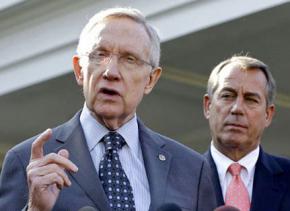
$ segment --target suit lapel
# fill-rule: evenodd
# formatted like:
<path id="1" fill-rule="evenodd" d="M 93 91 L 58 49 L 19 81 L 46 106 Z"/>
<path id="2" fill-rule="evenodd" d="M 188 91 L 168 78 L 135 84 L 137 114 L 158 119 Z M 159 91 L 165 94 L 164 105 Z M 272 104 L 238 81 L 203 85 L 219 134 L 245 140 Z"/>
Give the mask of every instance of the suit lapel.
<path id="1" fill-rule="evenodd" d="M 266 210 L 279 210 L 280 201 L 281 201 L 284 190 L 284 187 L 281 181 L 279 181 L 279 176 L 284 172 L 279 165 L 274 159 L 274 158 L 267 154 L 261 149 L 259 157 L 256 166 L 253 187 L 253 191 L 251 207 L 251 211 Z"/>
<path id="2" fill-rule="evenodd" d="M 224 201 L 221 187 L 217 170 L 215 163 L 210 152 L 210 150 L 209 150 L 203 155 L 205 156 L 207 160 L 210 165 L 211 171 L 211 175 L 212 181 L 214 185 L 217 202 L 218 207 L 219 206 L 224 205 Z"/>
<path id="3" fill-rule="evenodd" d="M 61 148 L 65 148 L 70 152 L 69 159 L 78 166 L 79 169 L 77 173 L 69 173 L 74 180 L 76 181 L 75 185 L 78 184 L 84 191 L 87 195 L 96 205 L 100 210 L 110 210 L 105 193 L 104 192 L 100 181 L 94 165 L 90 155 L 81 126 L 79 122 L 79 115 L 76 115 L 72 120 L 65 125 L 66 128 L 62 129 L 60 134 L 57 135 L 57 141 L 64 143 L 57 151 Z"/>
<path id="4" fill-rule="evenodd" d="M 142 151 L 143 155 L 144 163 L 149 183 L 151 199 L 151 202 L 149 210 L 155 210 L 163 203 L 165 195 L 166 195 L 165 191 L 167 186 L 167 181 L 169 169 L 171 164 L 171 160 L 172 156 L 169 152 L 163 149 L 165 145 L 164 141 L 160 139 L 160 137 L 154 134 L 154 132 L 145 127 L 140 121 L 138 121 L 139 133 L 139 137 Z"/>

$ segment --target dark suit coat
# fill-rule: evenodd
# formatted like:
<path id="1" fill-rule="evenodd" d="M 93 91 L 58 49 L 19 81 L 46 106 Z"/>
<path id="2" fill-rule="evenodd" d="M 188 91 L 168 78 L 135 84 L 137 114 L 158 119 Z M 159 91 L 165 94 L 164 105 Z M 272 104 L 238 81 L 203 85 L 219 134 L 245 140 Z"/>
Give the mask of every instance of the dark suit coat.
<path id="1" fill-rule="evenodd" d="M 253 189 L 251 205 L 251 211 L 290 211 L 290 160 L 283 158 L 271 155 L 263 151 L 260 146 L 260 151 L 258 159 L 256 164 L 253 185 Z M 205 155 L 210 165 L 212 172 L 212 180 L 214 184 L 218 206 L 224 205 L 224 201 L 218 175 L 217 169 L 209 149 L 205 154 Z"/>
<path id="2" fill-rule="evenodd" d="M 212 184 L 209 177 L 209 168 L 207 163 L 203 156 L 176 142 L 166 137 L 160 135 L 152 131 L 146 127 L 138 120 L 140 142 L 150 189 L 151 201 L 150 210 L 155 210 L 161 205 L 165 203 L 174 203 L 180 206 L 184 210 L 189 210 L 212 211 L 216 204 Z M 78 113 L 71 120 L 60 126 L 53 129 L 53 137 L 46 143 L 44 148 L 45 154 L 58 151 L 63 148 L 68 150 L 70 154 L 70 160 L 78 166 L 79 170 L 77 173 L 68 173 L 70 179 L 72 183 L 71 187 L 65 188 L 61 191 L 53 210 L 68 211 L 78 210 L 82 207 L 87 206 L 95 207 L 102 211 L 106 211 L 110 210 L 107 200 L 88 149 L 80 122 Z M 4 162 L 0 180 L 0 210 L 10 210 L 8 211 L 20 210 L 27 204 L 28 194 L 28 189 L 26 179 L 26 168 L 30 158 L 31 144 L 37 137 L 33 137 L 14 147 L 7 153 Z M 160 153 L 165 156 L 166 160 L 159 160 Z"/>

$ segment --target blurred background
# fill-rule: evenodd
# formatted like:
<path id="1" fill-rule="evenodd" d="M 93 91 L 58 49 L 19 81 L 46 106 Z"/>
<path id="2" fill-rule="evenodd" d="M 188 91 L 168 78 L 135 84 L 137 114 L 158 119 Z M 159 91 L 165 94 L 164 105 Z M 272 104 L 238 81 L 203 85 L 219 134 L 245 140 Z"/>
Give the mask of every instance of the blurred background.
<path id="1" fill-rule="evenodd" d="M 174 138 L 203 154 L 210 144 L 210 136 L 207 121 L 203 118 L 202 101 L 208 76 L 213 67 L 221 61 L 235 54 L 246 54 L 256 57 L 269 65 L 278 85 L 277 108 L 276 115 L 273 122 L 264 135 L 262 142 L 264 149 L 274 154 L 290 157 L 290 145 L 289 141 L 290 123 L 290 2 L 285 0 L 168 0 L 124 0 L 120 1 L 106 0 L 49 0 L 0 0 L 0 142 L 0 166 L 8 149 L 20 142 L 44 130 L 49 127 L 53 127 L 69 119 L 82 107 L 84 102 L 81 89 L 77 86 L 72 71 L 71 58 L 75 51 L 80 31 L 91 16 L 99 10 L 114 6 L 129 6 L 137 8 L 145 14 L 150 23 L 159 29 L 162 45 L 162 55 L 161 64 L 164 70 L 160 82 L 150 95 L 146 96 L 138 110 L 138 114 L 149 127 L 161 133 Z"/>

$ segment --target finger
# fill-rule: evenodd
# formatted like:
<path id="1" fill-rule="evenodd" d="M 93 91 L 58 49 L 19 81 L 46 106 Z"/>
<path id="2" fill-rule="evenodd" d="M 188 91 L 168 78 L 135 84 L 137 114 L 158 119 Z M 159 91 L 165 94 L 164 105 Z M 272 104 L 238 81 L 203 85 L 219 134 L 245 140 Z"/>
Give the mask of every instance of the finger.
<path id="1" fill-rule="evenodd" d="M 31 152 L 31 158 L 29 159 L 33 160 L 35 159 L 42 158 L 43 156 L 43 146 L 46 141 L 48 141 L 52 134 L 52 130 L 51 129 L 47 129 L 32 143 Z"/>
<path id="2" fill-rule="evenodd" d="M 68 150 L 64 149 L 61 149 L 57 154 L 63 157 L 68 159 L 69 158 L 69 154 Z"/>
<path id="3" fill-rule="evenodd" d="M 56 185 L 58 189 L 62 189 L 65 186 L 64 181 L 61 176 L 54 172 L 47 175 L 41 177 L 37 177 L 31 181 L 31 187 L 34 189 L 41 189 L 49 187 L 55 184 Z"/>
<path id="4" fill-rule="evenodd" d="M 57 154 L 67 159 L 69 159 L 69 151 L 65 149 L 61 149 Z M 70 167 L 72 167 L 72 169 L 71 170 L 75 172 L 79 171 L 78 170 L 78 167 L 72 162 L 70 163 L 74 165 Z"/>
<path id="5" fill-rule="evenodd" d="M 34 182 L 32 181 L 36 178 L 43 177 L 47 175 L 49 175 L 55 173 L 62 178 L 64 186 L 70 186 L 71 184 L 71 182 L 68 177 L 63 168 L 62 168 L 56 164 L 50 164 L 45 166 L 32 169 L 30 169 L 27 173 L 27 177 L 30 184 Z"/>
<path id="6" fill-rule="evenodd" d="M 38 167 L 45 166 L 53 163 L 59 165 L 60 167 L 65 169 L 71 171 L 75 172 L 78 171 L 78 168 L 73 162 L 66 158 L 58 154 L 54 153 L 51 153 L 46 155 L 41 159 L 40 159 L 33 161 L 29 164 L 29 168 L 33 168 Z"/>

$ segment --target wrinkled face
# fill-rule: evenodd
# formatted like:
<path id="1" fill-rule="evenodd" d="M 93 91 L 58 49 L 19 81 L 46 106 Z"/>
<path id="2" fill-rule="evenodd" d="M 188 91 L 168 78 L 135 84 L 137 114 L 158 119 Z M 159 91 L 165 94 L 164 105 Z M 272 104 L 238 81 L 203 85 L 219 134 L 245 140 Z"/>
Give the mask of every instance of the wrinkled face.
<path id="1" fill-rule="evenodd" d="M 145 63 L 139 63 L 134 69 L 125 67 L 124 63 L 131 62 L 132 58 L 149 62 L 150 44 L 149 38 L 143 26 L 128 18 L 110 18 L 103 22 L 98 24 L 92 32 L 96 34 L 95 43 L 93 50 L 87 58 L 87 64 L 79 66 L 79 59 L 74 57 L 74 66 L 76 78 L 79 85 L 83 86 L 83 90 L 87 106 L 94 114 L 97 119 L 108 127 L 113 129 L 117 128 L 130 119 L 134 114 L 138 105 L 142 99 L 144 94 L 148 94 L 152 89 L 160 76 L 161 71 L 160 67 L 153 70 L 151 66 Z M 97 64 L 94 60 L 99 56 L 112 55 L 106 64 Z M 107 122 L 112 120 L 118 123 L 113 126 Z"/>
<path id="2" fill-rule="evenodd" d="M 209 122 L 214 144 L 220 151 L 228 151 L 231 149 L 237 149 L 247 153 L 256 148 L 260 141 L 264 128 L 270 125 L 274 111 L 274 105 L 267 106 L 266 99 L 266 78 L 263 73 L 263 72 L 257 69 L 242 70 L 239 65 L 234 63 L 226 65 L 220 73 L 218 80 L 218 86 L 212 97 L 206 96 L 204 98 L 204 113 Z"/>

